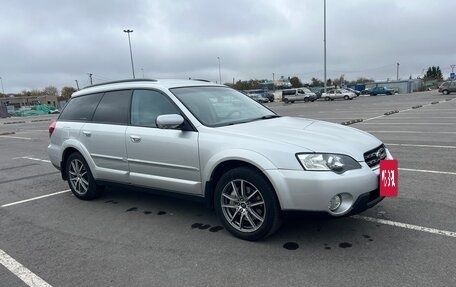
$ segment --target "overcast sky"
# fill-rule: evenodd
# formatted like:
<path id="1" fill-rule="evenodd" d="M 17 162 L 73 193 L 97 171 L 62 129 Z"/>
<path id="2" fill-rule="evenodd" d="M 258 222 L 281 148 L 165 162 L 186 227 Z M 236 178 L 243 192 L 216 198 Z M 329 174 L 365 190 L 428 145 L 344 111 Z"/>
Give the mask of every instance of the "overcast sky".
<path id="1" fill-rule="evenodd" d="M 0 72 L 6 93 L 17 92 L 26 89 L 41 89 L 51 84 L 57 87 L 76 86 L 75 79 L 83 86 L 88 85 L 88 73 L 92 73 L 95 83 L 132 77 L 127 34 L 123 30 L 132 28 L 131 38 L 136 77 L 157 78 L 201 78 L 218 81 L 218 56 L 221 62 L 222 81 L 272 78 L 273 72 L 278 77 L 298 76 L 305 82 L 314 77 L 323 79 L 323 0 L 273 0 L 249 1 L 233 0 L 227 1 L 205 0 L 155 0 L 133 1 L 107 0 L 75 1 L 55 0 L 11 1 L 1 0 L 0 19 Z M 446 78 L 451 71 L 450 64 L 456 64 L 456 0 L 327 0 L 327 66 L 329 79 L 343 75 L 350 80 L 362 76 L 381 80 L 396 79 L 396 62 L 400 63 L 400 78 L 417 77 L 430 65 L 440 65 Z"/>

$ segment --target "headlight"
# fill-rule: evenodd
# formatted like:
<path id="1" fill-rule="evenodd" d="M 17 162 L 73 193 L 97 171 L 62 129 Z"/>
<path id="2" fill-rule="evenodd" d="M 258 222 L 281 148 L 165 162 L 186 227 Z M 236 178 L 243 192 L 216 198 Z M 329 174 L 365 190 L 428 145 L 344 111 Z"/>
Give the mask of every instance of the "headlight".
<path id="1" fill-rule="evenodd" d="M 296 156 L 305 170 L 314 171 L 328 171 L 330 170 L 337 173 L 343 173 L 348 170 L 357 169 L 361 168 L 361 165 L 351 157 L 345 155 L 335 154 L 297 154 Z"/>

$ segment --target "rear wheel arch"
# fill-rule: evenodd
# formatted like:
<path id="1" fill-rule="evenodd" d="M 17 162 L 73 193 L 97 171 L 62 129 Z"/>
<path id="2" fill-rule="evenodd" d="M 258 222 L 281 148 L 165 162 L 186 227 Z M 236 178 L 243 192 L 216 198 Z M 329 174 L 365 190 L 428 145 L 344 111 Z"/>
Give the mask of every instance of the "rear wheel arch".
<path id="1" fill-rule="evenodd" d="M 73 147 L 69 147 L 65 149 L 62 155 L 62 160 L 60 164 L 60 169 L 63 181 L 68 179 L 68 177 L 66 173 L 66 169 L 67 161 L 70 155 L 74 153 L 78 153 L 82 155 L 83 154 Z"/>

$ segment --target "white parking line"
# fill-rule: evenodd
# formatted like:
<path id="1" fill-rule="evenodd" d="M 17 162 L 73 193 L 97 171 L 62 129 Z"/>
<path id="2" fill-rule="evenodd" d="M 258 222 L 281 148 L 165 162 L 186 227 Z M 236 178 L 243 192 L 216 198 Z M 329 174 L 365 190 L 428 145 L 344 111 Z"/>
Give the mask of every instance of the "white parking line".
<path id="1" fill-rule="evenodd" d="M 39 132 L 40 133 L 44 132 L 48 132 L 48 130 L 30 130 L 28 131 L 24 131 L 16 132 L 16 134 L 29 133 L 35 133 Z"/>
<path id="2" fill-rule="evenodd" d="M 53 287 L 41 278 L 32 272 L 1 249 L 0 250 L 0 263 L 21 280 L 26 284 L 31 287 Z"/>
<path id="3" fill-rule="evenodd" d="M 442 230 L 426 227 L 415 225 L 404 223 L 387 220 L 369 217 L 365 216 L 357 215 L 353 215 L 352 218 L 383 224 L 398 227 L 419 231 L 435 234 L 442 235 L 450 237 L 455 237 L 456 239 L 456 232 Z"/>
<path id="4" fill-rule="evenodd" d="M 8 138 L 17 139 L 32 140 L 32 138 L 22 137 L 10 136 L 2 135 L 4 136 L 0 136 L 2 138 Z"/>
<path id="5" fill-rule="evenodd" d="M 456 125 L 456 123 L 415 123 L 401 123 L 393 122 L 369 123 L 360 122 L 355 124 L 375 125 Z"/>
<path id="6" fill-rule="evenodd" d="M 49 197 L 61 194 L 66 193 L 70 191 L 70 189 L 66 190 L 65 190 L 53 193 L 40 196 L 32 198 L 19 201 L 2 205 L 0 205 L 0 208 L 2 208 L 16 205 L 32 201 L 38 200 L 40 199 Z"/>
<path id="7" fill-rule="evenodd" d="M 452 175 L 456 175 L 456 172 L 437 171 L 431 170 L 412 169 L 407 168 L 398 168 L 399 170 L 404 171 L 420 172 L 425 173 L 441 174 Z"/>
<path id="8" fill-rule="evenodd" d="M 414 131 L 402 131 L 380 130 L 368 130 L 365 132 L 376 133 L 374 132 L 381 133 L 410 133 L 427 134 L 456 134 L 456 132 L 438 132 L 430 131 L 432 132 Z"/>
<path id="9" fill-rule="evenodd" d="M 410 144 L 400 144 L 388 143 L 384 143 L 388 146 L 398 146 L 411 147 L 415 147 L 432 148 L 443 148 L 452 149 L 456 149 L 456 146 L 451 146 L 433 145 L 428 145 Z"/>
<path id="10" fill-rule="evenodd" d="M 23 157 L 21 157 L 19 158 L 26 159 L 37 161 L 49 163 L 51 163 L 51 161 L 49 160 L 45 160 L 31 157 L 25 156 Z"/>

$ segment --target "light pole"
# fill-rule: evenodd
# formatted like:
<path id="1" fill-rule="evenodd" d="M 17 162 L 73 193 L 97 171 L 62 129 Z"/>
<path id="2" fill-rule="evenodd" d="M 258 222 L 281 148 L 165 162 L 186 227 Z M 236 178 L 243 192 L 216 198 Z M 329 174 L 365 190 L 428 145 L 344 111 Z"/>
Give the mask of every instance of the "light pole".
<path id="1" fill-rule="evenodd" d="M 2 88 L 2 93 L 5 94 L 4 89 L 2 77 L 0 77 L 1 84 Z"/>
<path id="2" fill-rule="evenodd" d="M 128 30 L 123 30 L 123 32 L 127 33 L 128 37 L 129 44 L 130 54 L 132 69 L 133 79 L 135 79 L 135 75 L 133 59 L 132 52 L 130 36 L 130 32 L 131 33 L 134 31 L 132 30 L 126 29 Z"/>
<path id="3" fill-rule="evenodd" d="M 399 79 L 399 68 L 400 64 L 401 63 L 397 62 L 397 82 Z"/>
<path id="4" fill-rule="evenodd" d="M 454 64 L 450 65 L 450 66 L 452 70 L 452 73 L 454 73 L 454 69 L 456 66 L 455 64 Z"/>
<path id="5" fill-rule="evenodd" d="M 324 93 L 328 92 L 327 91 L 327 71 L 326 54 L 326 0 L 324 0 Z"/>
<path id="6" fill-rule="evenodd" d="M 142 68 L 141 67 L 142 75 L 143 80 L 145 78 L 144 73 L 144 69 Z"/>
<path id="7" fill-rule="evenodd" d="M 220 57 L 217 57 L 218 61 L 219 71 L 219 84 L 222 84 L 221 75 L 221 70 Z"/>

